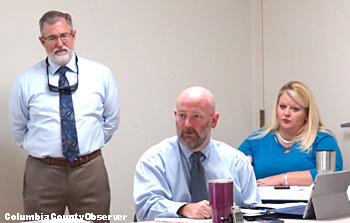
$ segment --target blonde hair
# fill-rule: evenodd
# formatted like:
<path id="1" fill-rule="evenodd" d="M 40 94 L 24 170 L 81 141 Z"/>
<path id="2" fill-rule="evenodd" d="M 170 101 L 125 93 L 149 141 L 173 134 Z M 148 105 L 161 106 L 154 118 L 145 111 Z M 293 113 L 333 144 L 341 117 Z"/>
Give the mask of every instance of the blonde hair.
<path id="1" fill-rule="evenodd" d="M 277 131 L 279 128 L 279 124 L 277 118 L 277 111 L 279 100 L 282 94 L 286 93 L 304 108 L 306 112 L 306 119 L 305 123 L 297 132 L 295 136 L 294 140 L 300 144 L 298 148 L 307 152 L 311 150 L 313 142 L 314 142 L 318 132 L 326 132 L 333 135 L 330 131 L 326 129 L 321 120 L 314 96 L 310 90 L 306 85 L 301 82 L 297 81 L 290 81 L 280 88 L 274 106 L 271 125 L 264 126 L 262 131 L 255 136 L 252 137 L 252 139 L 262 138 L 272 131 Z"/>

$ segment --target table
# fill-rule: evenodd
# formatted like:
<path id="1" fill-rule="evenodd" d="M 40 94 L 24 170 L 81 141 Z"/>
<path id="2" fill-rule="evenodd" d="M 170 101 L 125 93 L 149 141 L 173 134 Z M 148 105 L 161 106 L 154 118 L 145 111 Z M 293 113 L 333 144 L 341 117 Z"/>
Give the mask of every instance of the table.
<path id="1" fill-rule="evenodd" d="M 312 188 L 312 186 L 291 186 L 290 189 L 276 189 L 272 186 L 268 186 L 264 187 L 259 187 L 259 192 L 263 203 L 274 203 L 297 202 L 307 202 L 309 198 Z M 282 219 L 287 223 L 300 223 L 325 222 L 329 222 L 350 223 L 350 212 L 348 216 L 338 217 L 320 220 L 300 219 Z M 348 198 L 350 201 L 350 185 L 347 191 Z"/>
<path id="2" fill-rule="evenodd" d="M 258 187 L 259 191 L 261 199 L 262 199 L 263 203 L 267 203 L 271 201 L 276 203 L 276 202 L 280 203 L 293 202 L 308 202 L 309 197 L 313 186 L 291 186 L 290 189 L 276 189 L 272 186 L 266 186 L 264 187 Z M 349 215 L 345 216 L 330 218 L 321 220 L 301 219 L 283 219 L 285 223 L 314 223 L 319 222 L 350 223 L 350 212 Z M 168 223 L 178 223 L 182 222 L 191 223 L 211 223 L 210 219 L 197 220 L 193 219 L 180 219 L 174 218 L 173 220 L 169 219 Z M 350 185 L 347 192 L 350 201 Z M 258 223 L 255 221 L 244 221 L 250 223 Z M 160 223 L 155 221 L 149 221 L 149 223 Z"/>
<path id="3" fill-rule="evenodd" d="M 52 220 L 46 220 L 34 221 L 20 222 L 23 223 L 90 223 L 87 221 L 76 219 L 54 219 Z"/>
<path id="4" fill-rule="evenodd" d="M 260 187 L 258 188 L 260 196 L 263 202 L 264 203 L 268 203 L 269 201 L 290 202 L 297 202 L 301 201 L 303 202 L 307 202 L 311 192 L 312 187 L 310 186 L 291 186 L 290 189 L 276 189 L 275 190 L 273 186 L 263 186 L 265 187 Z"/>
<path id="5" fill-rule="evenodd" d="M 312 186 L 291 186 L 290 189 L 276 189 L 275 190 L 273 186 L 266 186 L 262 187 L 258 187 L 261 199 L 263 203 L 274 202 L 303 202 L 307 202 L 309 198 L 311 192 Z M 350 187 L 349 185 L 347 192 L 349 200 L 350 200 Z"/>
<path id="6" fill-rule="evenodd" d="M 284 223 L 320 223 L 324 222 L 345 223 L 349 223 L 350 221 L 350 215 L 345 216 L 326 219 L 320 220 L 302 219 L 283 219 L 284 221 Z M 248 221 L 244 221 L 248 223 L 250 222 Z M 256 221 L 250 221 L 252 223 Z"/>
<path id="7" fill-rule="evenodd" d="M 345 223 L 349 223 L 350 221 L 350 215 L 348 215 L 346 216 L 338 217 L 320 220 L 300 219 L 283 219 L 284 221 L 284 223 L 320 223 L 324 222 Z M 184 219 L 179 220 L 181 219 L 174 218 L 173 221 L 168 221 L 168 223 L 192 223 L 211 223 L 211 220 L 209 219 L 198 220 L 192 219 L 188 219 L 187 221 Z M 146 223 L 161 223 L 158 221 L 149 221 Z M 247 223 L 258 223 L 255 221 L 244 221 Z"/>

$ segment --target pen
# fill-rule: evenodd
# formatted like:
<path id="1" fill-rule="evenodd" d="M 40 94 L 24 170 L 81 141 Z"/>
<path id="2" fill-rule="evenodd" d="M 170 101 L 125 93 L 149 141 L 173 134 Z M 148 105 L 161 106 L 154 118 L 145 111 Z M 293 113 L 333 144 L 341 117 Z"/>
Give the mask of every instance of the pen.
<path id="1" fill-rule="evenodd" d="M 259 212 L 261 214 L 268 214 L 269 212 L 265 209 L 262 208 L 258 209 L 263 211 Z"/>

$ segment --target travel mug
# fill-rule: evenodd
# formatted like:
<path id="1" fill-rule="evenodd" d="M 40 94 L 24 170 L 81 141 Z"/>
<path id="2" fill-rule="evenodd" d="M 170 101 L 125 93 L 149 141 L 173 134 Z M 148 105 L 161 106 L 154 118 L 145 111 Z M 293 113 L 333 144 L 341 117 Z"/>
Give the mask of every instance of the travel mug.
<path id="1" fill-rule="evenodd" d="M 231 208 L 233 205 L 234 196 L 233 195 L 233 180 L 227 179 L 220 179 L 216 180 L 210 180 L 209 183 L 209 199 L 210 205 L 212 212 L 212 222 L 215 223 L 221 223 L 221 219 L 222 217 L 227 218 L 228 214 L 231 213 Z"/>

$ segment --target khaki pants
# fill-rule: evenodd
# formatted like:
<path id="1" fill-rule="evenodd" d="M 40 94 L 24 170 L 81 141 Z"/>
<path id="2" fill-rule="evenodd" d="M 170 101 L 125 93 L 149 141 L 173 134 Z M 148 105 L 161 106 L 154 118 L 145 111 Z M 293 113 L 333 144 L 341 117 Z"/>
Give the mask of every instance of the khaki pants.
<path id="1" fill-rule="evenodd" d="M 27 158 L 24 177 L 23 197 L 24 205 L 24 211 L 26 215 L 40 214 L 49 215 L 53 213 L 57 215 L 63 215 L 67 206 L 70 215 L 78 214 L 83 215 L 87 213 L 91 213 L 95 215 L 110 215 L 110 190 L 108 177 L 102 154 L 88 163 L 75 167 L 71 167 L 51 165 L 37 160 L 30 156 Z M 93 221 L 96 222 L 110 222 L 108 221 Z"/>

